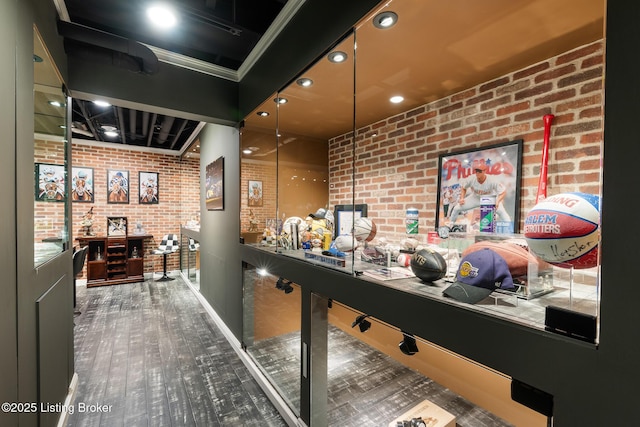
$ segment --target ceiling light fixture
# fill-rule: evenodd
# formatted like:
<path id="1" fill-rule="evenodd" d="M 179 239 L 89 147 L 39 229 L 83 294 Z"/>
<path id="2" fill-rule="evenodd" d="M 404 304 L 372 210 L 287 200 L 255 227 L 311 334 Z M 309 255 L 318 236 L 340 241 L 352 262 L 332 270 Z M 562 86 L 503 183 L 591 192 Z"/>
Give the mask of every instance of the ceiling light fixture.
<path id="1" fill-rule="evenodd" d="M 147 15 L 153 25 L 162 28 L 170 28 L 176 25 L 177 20 L 174 12 L 168 6 L 162 5 L 152 5 L 147 10 Z"/>
<path id="2" fill-rule="evenodd" d="M 296 83 L 300 86 L 304 87 L 308 87 L 312 85 L 313 83 L 313 81 L 311 79 L 307 78 L 301 78 L 296 81 Z"/>
<path id="3" fill-rule="evenodd" d="M 249 149 L 245 149 L 241 152 L 243 152 L 243 154 L 247 154 L 247 155 L 252 153 L 253 152 Z"/>
<path id="4" fill-rule="evenodd" d="M 275 99 L 274 97 L 274 102 L 278 104 L 284 104 L 288 102 L 288 99 L 280 97 L 276 97 Z"/>
<path id="5" fill-rule="evenodd" d="M 333 63 L 341 63 L 347 60 L 347 55 L 345 52 L 339 51 L 335 51 L 328 54 L 328 60 Z"/>
<path id="6" fill-rule="evenodd" d="M 270 113 L 265 111 L 260 111 L 256 113 L 258 116 L 262 117 L 266 117 L 270 115 Z"/>
<path id="7" fill-rule="evenodd" d="M 396 104 L 400 103 L 404 101 L 404 97 L 397 95 L 399 96 L 394 96 L 390 98 L 390 102 Z"/>
<path id="8" fill-rule="evenodd" d="M 49 104 L 55 107 L 62 107 L 62 103 L 61 103 L 58 101 L 49 101 Z"/>
<path id="9" fill-rule="evenodd" d="M 100 107 L 107 107 L 111 106 L 111 104 L 105 101 L 99 100 L 95 100 L 97 101 L 93 101 L 94 104 Z"/>
<path id="10" fill-rule="evenodd" d="M 375 16 L 373 20 L 373 25 L 377 28 L 381 29 L 385 29 L 389 28 L 393 26 L 397 23 L 398 16 L 395 12 L 389 11 L 385 11 Z"/>
<path id="11" fill-rule="evenodd" d="M 111 131 L 105 131 L 104 134 L 105 136 L 110 137 L 116 137 L 118 136 L 118 132 L 109 130 Z"/>

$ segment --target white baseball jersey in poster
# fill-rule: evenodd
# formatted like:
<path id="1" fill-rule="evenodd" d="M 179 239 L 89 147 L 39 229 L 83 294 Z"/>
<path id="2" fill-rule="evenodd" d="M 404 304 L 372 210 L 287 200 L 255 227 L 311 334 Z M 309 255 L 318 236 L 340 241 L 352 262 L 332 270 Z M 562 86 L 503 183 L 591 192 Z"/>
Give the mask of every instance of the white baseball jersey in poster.
<path id="1" fill-rule="evenodd" d="M 505 186 L 493 176 L 485 176 L 484 182 L 479 182 L 478 175 L 472 175 L 462 181 L 461 192 L 464 196 L 459 198 L 458 203 L 451 212 L 450 221 L 455 223 L 459 214 L 480 207 L 480 196 L 496 196 L 496 214 L 498 219 L 504 221 L 511 221 L 511 217 L 506 210 L 503 203 L 506 190 Z"/>
<path id="2" fill-rule="evenodd" d="M 522 140 L 518 140 L 473 151 L 447 154 L 440 156 L 438 212 L 438 225 L 461 226 L 461 231 L 478 231 L 480 218 L 480 196 L 496 196 L 496 209 L 495 213 L 497 232 L 508 233 L 515 232 L 518 214 L 519 181 Z"/>

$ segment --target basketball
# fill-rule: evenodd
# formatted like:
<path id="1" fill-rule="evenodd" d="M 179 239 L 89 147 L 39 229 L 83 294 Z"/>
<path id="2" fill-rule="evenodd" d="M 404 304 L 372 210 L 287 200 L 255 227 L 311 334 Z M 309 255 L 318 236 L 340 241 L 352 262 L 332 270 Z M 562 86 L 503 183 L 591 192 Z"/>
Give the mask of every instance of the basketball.
<path id="1" fill-rule="evenodd" d="M 576 192 L 574 193 L 563 193 L 552 196 L 535 205 L 527 215 L 524 224 L 524 235 L 531 251 L 543 260 L 559 267 L 582 269 L 594 267 L 598 264 L 598 254 L 600 211 L 600 198 L 596 195 Z"/>
<path id="2" fill-rule="evenodd" d="M 377 229 L 376 224 L 370 219 L 366 217 L 360 217 L 355 220 L 354 225 L 354 235 L 356 240 L 369 242 L 375 237 Z"/>
<path id="3" fill-rule="evenodd" d="M 401 253 L 397 256 L 396 261 L 399 266 L 405 267 L 409 267 L 411 262 L 411 255 L 410 255 L 406 253 Z"/>
<path id="4" fill-rule="evenodd" d="M 414 253 L 411 258 L 410 265 L 411 269 L 416 276 L 425 282 L 432 282 L 440 279 L 444 277 L 447 271 L 447 264 L 443 256 L 434 250 L 429 248 L 426 248 Z"/>

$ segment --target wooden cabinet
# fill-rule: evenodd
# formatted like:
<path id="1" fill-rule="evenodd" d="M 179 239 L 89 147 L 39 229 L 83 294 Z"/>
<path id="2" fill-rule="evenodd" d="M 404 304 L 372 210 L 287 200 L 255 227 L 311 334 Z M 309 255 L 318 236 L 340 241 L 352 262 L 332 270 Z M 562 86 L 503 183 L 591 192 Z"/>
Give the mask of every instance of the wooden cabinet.
<path id="1" fill-rule="evenodd" d="M 77 239 L 81 246 L 88 246 L 87 261 L 87 287 L 137 282 L 144 281 L 144 257 L 145 251 L 144 247 L 145 239 L 153 237 L 149 235 L 135 235 L 123 237 L 82 237 Z"/>

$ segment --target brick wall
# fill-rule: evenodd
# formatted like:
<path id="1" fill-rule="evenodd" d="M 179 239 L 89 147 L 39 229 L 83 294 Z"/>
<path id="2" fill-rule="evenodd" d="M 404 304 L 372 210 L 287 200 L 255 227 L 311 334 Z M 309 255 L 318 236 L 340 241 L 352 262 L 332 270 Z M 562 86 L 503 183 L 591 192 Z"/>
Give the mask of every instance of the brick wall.
<path id="1" fill-rule="evenodd" d="M 406 207 L 418 207 L 420 214 L 420 232 L 422 240 L 435 226 L 439 155 L 523 138 L 520 230 L 525 213 L 534 205 L 538 181 L 543 135 L 543 116 L 548 113 L 554 114 L 548 168 L 548 194 L 572 191 L 600 194 L 600 170 L 603 133 L 603 68 L 604 60 L 603 41 L 598 41 L 518 71 L 372 124 L 357 130 L 355 161 L 355 203 L 368 203 L 369 216 L 374 219 L 380 232 L 390 239 L 404 237 Z M 353 161 L 351 135 L 343 135 L 330 140 L 329 156 L 331 205 L 352 203 L 351 195 Z"/>
<path id="2" fill-rule="evenodd" d="M 258 221 L 258 231 L 263 231 L 267 219 L 276 218 L 276 199 L 277 195 L 276 188 L 276 166 L 274 162 L 257 161 L 249 160 L 242 160 L 241 175 L 241 200 L 240 219 L 241 231 L 245 232 L 249 230 L 250 225 L 249 220 L 251 210 Z M 249 180 L 253 180 L 262 181 L 263 199 L 263 205 L 260 207 L 248 207 L 248 184 Z"/>
<path id="3" fill-rule="evenodd" d="M 180 158 L 176 156 L 115 148 L 109 148 L 73 143 L 72 148 L 73 167 L 93 167 L 94 203 L 83 203 L 75 202 L 71 204 L 71 218 L 74 230 L 73 240 L 82 233 L 80 222 L 84 214 L 93 206 L 94 231 L 99 235 L 105 235 L 108 216 L 127 216 L 129 234 L 138 221 L 141 222 L 147 234 L 151 234 L 154 238 L 145 240 L 145 273 L 162 271 L 162 256 L 149 253 L 160 243 L 163 234 L 174 233 L 180 235 L 180 226 L 200 213 L 200 199 L 199 158 Z M 107 172 L 109 170 L 127 170 L 129 174 L 129 204 L 107 204 Z M 159 194 L 159 204 L 140 204 L 138 200 L 139 196 L 139 172 L 158 172 Z M 167 270 L 179 270 L 179 251 L 167 257 Z"/>

